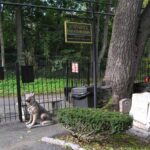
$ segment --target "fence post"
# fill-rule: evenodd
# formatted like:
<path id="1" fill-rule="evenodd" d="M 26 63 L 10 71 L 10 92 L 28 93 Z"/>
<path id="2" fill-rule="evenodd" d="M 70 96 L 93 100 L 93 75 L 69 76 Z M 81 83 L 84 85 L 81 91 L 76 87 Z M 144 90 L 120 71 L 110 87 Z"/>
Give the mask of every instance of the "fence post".
<path id="1" fill-rule="evenodd" d="M 68 83 L 69 77 L 69 63 L 67 59 L 66 72 L 66 98 L 67 102 L 69 98 L 68 91 L 69 93 L 69 87 Z"/>
<path id="2" fill-rule="evenodd" d="M 95 29 L 95 17 L 94 10 L 94 6 L 93 5 L 95 4 L 92 4 L 92 31 L 93 45 L 92 44 L 93 48 L 92 46 L 93 50 L 93 75 L 94 89 L 94 108 L 96 108 L 97 102 L 97 53 L 96 44 Z"/>
<path id="3" fill-rule="evenodd" d="M 22 116 L 21 103 L 21 92 L 20 79 L 20 71 L 19 64 L 17 61 L 16 66 L 16 75 L 17 89 L 17 95 L 18 103 L 18 107 L 19 119 L 21 123 L 22 121 Z"/>
<path id="4" fill-rule="evenodd" d="M 87 84 L 89 87 L 90 83 L 90 63 L 88 61 L 87 66 L 88 70 L 87 71 Z"/>

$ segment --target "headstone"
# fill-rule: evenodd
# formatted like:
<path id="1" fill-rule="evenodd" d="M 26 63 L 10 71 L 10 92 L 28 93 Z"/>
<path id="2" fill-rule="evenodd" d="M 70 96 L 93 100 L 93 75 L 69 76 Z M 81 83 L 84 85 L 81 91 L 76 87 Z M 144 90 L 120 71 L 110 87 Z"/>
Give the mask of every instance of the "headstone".
<path id="1" fill-rule="evenodd" d="M 129 112 L 131 108 L 131 99 L 126 98 L 119 101 L 119 109 L 121 113 L 129 113 Z"/>
<path id="2" fill-rule="evenodd" d="M 138 136 L 143 138 L 148 139 L 150 138 L 150 94 L 149 92 L 145 92 L 143 93 L 133 94 L 132 97 L 132 103 L 131 107 L 130 114 L 133 118 L 133 125 L 131 129 L 130 128 L 129 132 L 134 134 Z"/>

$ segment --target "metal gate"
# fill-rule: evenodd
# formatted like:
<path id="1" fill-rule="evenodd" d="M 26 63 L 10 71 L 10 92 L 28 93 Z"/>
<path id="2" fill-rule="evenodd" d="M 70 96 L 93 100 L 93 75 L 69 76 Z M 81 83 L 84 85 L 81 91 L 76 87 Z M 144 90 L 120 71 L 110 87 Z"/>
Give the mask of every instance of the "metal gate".
<path id="1" fill-rule="evenodd" d="M 18 112 L 18 108 L 17 93 L 16 95 L 17 90 L 16 73 L 15 64 L 10 64 L 12 65 L 7 65 L 7 67 L 5 69 L 1 67 L 0 76 L 1 76 L 0 85 L 0 122 L 4 122 L 8 121 L 17 120 L 19 115 Z"/>
<path id="2" fill-rule="evenodd" d="M 83 86 L 88 85 L 90 84 L 90 80 L 89 63 L 83 62 L 85 63 L 79 63 L 79 67 L 81 70 L 77 73 L 72 73 L 72 63 L 67 62 L 69 63 L 65 64 L 64 64 L 62 68 L 54 71 L 51 70 L 52 64 L 48 63 L 41 64 L 39 63 L 35 68 L 32 66 L 21 66 L 17 63 L 9 65 L 5 68 L 5 71 L 1 66 L 0 75 L 1 80 L 0 83 L 0 120 L 1 122 L 5 122 L 17 120 L 24 121 L 26 105 L 25 104 L 25 93 L 35 93 L 35 98 L 37 102 L 53 114 L 57 111 L 57 109 L 63 108 L 66 107 L 72 107 L 72 103 L 69 96 L 69 93 L 72 87 Z"/>
<path id="3" fill-rule="evenodd" d="M 36 8 L 40 11 L 43 11 L 42 16 L 46 13 L 42 10 L 49 10 L 56 11 L 55 15 L 58 17 L 60 14 L 60 12 L 67 12 L 64 16 L 69 20 L 73 22 L 78 22 L 85 24 L 90 24 L 92 33 L 91 40 L 91 46 L 87 45 L 83 48 L 87 51 L 92 50 L 93 61 L 91 61 L 91 52 L 88 61 L 83 60 L 80 63 L 78 59 L 74 61 L 78 61 L 79 68 L 79 72 L 72 73 L 72 64 L 73 60 L 69 61 L 68 60 L 61 64 L 58 68 L 53 65 L 53 59 L 49 62 L 46 57 L 44 59 L 40 59 L 36 60 L 36 64 L 32 66 L 25 66 L 25 63 L 22 64 L 18 58 L 19 64 L 12 64 L 12 60 L 10 65 L 6 65 L 4 71 L 2 66 L 0 72 L 0 77 L 2 76 L 0 83 L 0 121 L 22 120 L 23 115 L 22 110 L 25 106 L 24 95 L 25 93 L 34 92 L 36 96 L 36 99 L 40 104 L 54 114 L 55 109 L 73 106 L 69 100 L 69 92 L 72 87 L 88 85 L 93 82 L 94 90 L 94 107 L 96 107 L 96 88 L 97 78 L 96 74 L 97 62 L 96 40 L 95 31 L 95 16 L 99 14 L 106 15 L 114 15 L 109 13 L 94 11 L 95 5 L 101 5 L 101 3 L 97 3 L 93 1 L 84 0 L 80 2 L 84 4 L 79 6 L 77 9 L 74 9 L 74 5 L 72 8 L 64 8 L 60 5 L 57 9 L 57 7 L 42 5 L 38 5 L 33 2 L 33 3 L 24 3 L 6 2 L 2 0 L 0 3 L 1 8 L 0 10 L 1 12 L 4 6 L 4 9 L 13 10 L 12 15 L 8 17 L 15 18 L 14 15 L 16 8 L 21 8 L 24 13 L 27 13 L 26 9 L 29 9 L 31 13 L 30 15 L 35 15 L 32 10 Z M 31 45 L 32 49 L 32 40 L 28 39 L 28 31 L 26 34 L 25 31 L 22 37 L 24 40 L 24 50 L 28 44 L 25 42 L 28 41 Z M 46 36 L 43 32 L 47 33 L 50 29 L 46 27 L 46 30 L 41 32 L 40 34 L 36 34 L 37 37 L 41 37 L 38 39 L 42 39 L 41 35 Z M 35 24 L 32 24 L 32 20 L 30 24 L 27 21 L 26 28 L 28 29 L 35 28 Z M 36 48 L 40 47 L 43 41 L 39 41 L 37 46 L 36 44 Z M 60 21 L 59 18 L 55 20 L 59 25 Z M 76 6 L 80 1 L 74 1 Z M 85 4 L 86 5 L 88 9 L 84 9 Z M 62 27 L 58 26 L 57 31 Z M 14 34 L 14 27 L 12 31 Z M 17 57 L 15 55 L 15 62 Z M 55 44 L 58 45 L 56 40 Z M 59 0 L 58 3 L 62 3 Z M 105 5 L 111 5 L 110 3 Z M 44 49 L 45 44 L 42 48 Z M 59 37 L 61 34 L 59 32 Z M 83 37 L 87 35 L 86 33 Z M 11 59 L 11 55 L 9 58 Z M 83 47 L 83 45 L 80 46 Z"/>

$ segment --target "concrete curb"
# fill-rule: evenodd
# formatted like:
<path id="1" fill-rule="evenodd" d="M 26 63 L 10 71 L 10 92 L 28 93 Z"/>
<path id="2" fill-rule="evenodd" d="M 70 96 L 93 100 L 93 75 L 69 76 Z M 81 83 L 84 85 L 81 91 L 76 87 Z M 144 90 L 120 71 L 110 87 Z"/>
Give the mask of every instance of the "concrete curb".
<path id="1" fill-rule="evenodd" d="M 64 141 L 65 140 L 61 140 L 48 137 L 42 137 L 41 140 L 42 142 L 46 142 L 46 143 L 58 145 L 64 147 L 69 147 L 73 149 L 74 150 L 85 150 L 85 149 L 80 147 L 79 145 Z"/>

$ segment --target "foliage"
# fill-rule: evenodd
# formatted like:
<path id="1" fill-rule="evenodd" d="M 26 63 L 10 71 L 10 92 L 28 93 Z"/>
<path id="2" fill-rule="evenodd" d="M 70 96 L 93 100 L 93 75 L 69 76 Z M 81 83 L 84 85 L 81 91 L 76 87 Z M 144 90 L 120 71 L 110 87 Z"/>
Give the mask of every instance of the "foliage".
<path id="1" fill-rule="evenodd" d="M 138 73 L 137 73 L 135 82 L 144 82 L 144 80 L 146 76 L 150 76 L 149 72 L 150 68 L 150 58 L 148 57 L 144 57 L 141 61 L 139 65 Z"/>
<path id="2" fill-rule="evenodd" d="M 51 58 L 55 61 L 52 61 L 48 62 L 45 60 L 36 58 L 36 66 L 33 70 L 34 78 L 34 82 L 28 83 L 22 83 L 22 71 L 20 69 L 20 80 L 21 90 L 23 93 L 26 92 L 33 92 L 37 94 L 47 93 L 48 94 L 59 93 L 63 93 L 66 86 L 71 87 L 81 86 L 86 85 L 91 81 L 90 78 L 88 68 L 89 64 L 84 62 L 85 63 L 79 63 L 79 73 L 72 73 L 72 68 L 71 64 L 68 60 L 66 65 L 62 60 L 61 58 L 59 62 L 59 56 L 58 59 Z M 4 72 L 4 80 L 1 80 L 0 85 L 0 96 L 13 95 L 17 95 L 16 76 L 16 68 L 14 63 L 10 63 L 12 64 L 7 65 Z M 25 62 L 29 65 L 33 64 L 30 57 L 32 57 L 29 52 L 28 52 L 24 54 L 26 59 L 25 58 Z M 11 55 L 10 59 L 14 58 Z M 23 74 L 26 76 L 29 74 Z"/>
<path id="3" fill-rule="evenodd" d="M 87 150 L 149 150 L 150 148 L 150 144 L 145 142 L 141 140 L 136 138 L 136 137 L 129 135 L 122 133 L 124 134 L 116 134 L 112 135 L 107 139 L 105 139 L 101 141 L 100 139 L 97 141 L 86 143 L 88 142 L 78 141 L 77 139 L 70 135 L 67 135 L 58 137 L 59 139 L 74 143 L 78 144 L 79 145 Z"/>
<path id="4" fill-rule="evenodd" d="M 21 89 L 22 94 L 24 94 L 24 92 L 34 92 L 36 94 L 42 94 L 46 93 L 44 94 L 50 93 L 48 94 L 58 93 L 62 93 L 64 89 L 64 83 L 65 83 L 64 79 L 56 79 L 38 78 L 39 79 L 35 79 L 34 84 L 33 82 L 26 84 L 28 83 L 23 84 L 21 81 L 21 87 L 22 91 Z M 15 77 L 13 78 L 8 78 L 8 79 L 1 82 L 0 83 L 0 96 L 5 96 L 7 95 L 12 96 L 16 96 L 17 94 L 17 86 Z"/>
<path id="5" fill-rule="evenodd" d="M 25 92 L 34 92 L 36 94 L 54 94 L 59 93 L 59 94 L 64 92 L 64 88 L 66 85 L 66 79 L 64 78 L 37 78 L 33 81 L 35 82 L 28 83 L 24 83 L 24 85 L 21 81 L 21 91 L 23 95 L 24 93 Z M 16 77 L 14 76 L 9 78 L 9 77 L 5 80 L 0 82 L 0 96 L 16 96 L 17 94 L 17 88 Z M 75 80 L 77 81 L 74 81 L 76 85 L 81 86 L 82 86 L 82 84 L 80 80 Z M 72 86 L 71 85 L 73 81 L 69 80 L 68 82 L 68 86 Z M 81 80 L 84 81 L 84 79 Z"/>
<path id="6" fill-rule="evenodd" d="M 33 56 L 37 54 L 45 57 L 46 59 L 50 56 L 62 56 L 62 61 L 66 60 L 69 58 L 74 58 L 81 59 L 85 57 L 89 59 L 91 58 L 91 46 L 84 44 L 66 44 L 64 41 L 64 21 L 66 20 L 76 22 L 85 22 L 90 23 L 92 22 L 88 19 L 90 14 L 86 13 L 74 12 L 63 11 L 52 9 L 45 9 L 30 7 L 22 7 L 22 11 L 23 43 L 23 51 L 30 52 Z M 3 10 L 3 23 L 4 37 L 5 49 L 5 53 L 9 53 L 14 54 L 16 51 L 16 39 L 15 14 L 16 6 L 10 6 L 4 5 Z M 50 0 L 36 0 L 31 2 L 30 0 L 21 0 L 22 3 L 40 5 L 58 8 L 62 8 L 80 10 L 84 11 L 89 10 L 90 7 L 88 2 L 80 1 L 64 0 L 60 1 Z M 106 8 L 106 4 L 105 0 L 102 0 L 102 4 L 100 6 L 100 12 L 104 12 Z M 101 33 L 103 33 L 103 23 L 106 16 L 101 16 L 102 21 L 101 22 Z M 80 19 L 77 17 L 87 17 L 87 19 Z M 112 3 L 112 8 L 115 4 L 115 0 L 113 0 Z M 7 1 L 13 2 L 12 0 Z M 69 51 L 73 51 L 73 53 Z M 6 62 L 7 64 L 7 59 Z"/>
<path id="7" fill-rule="evenodd" d="M 144 9 L 147 5 L 149 0 L 144 0 L 143 3 L 143 4 Z"/>
<path id="8" fill-rule="evenodd" d="M 62 109 L 58 111 L 58 119 L 60 123 L 61 123 L 67 128 L 72 131 L 72 133 L 76 135 L 77 137 L 82 138 L 88 140 L 92 140 L 96 138 L 99 138 L 99 136 L 107 136 L 111 134 L 114 134 L 123 132 L 131 127 L 132 122 L 132 118 L 130 116 L 123 114 L 118 113 L 120 112 L 114 112 L 106 111 L 98 109 L 92 109 L 74 108 L 70 108 L 68 109 Z"/>
<path id="9" fill-rule="evenodd" d="M 21 90 L 22 94 L 24 94 L 24 92 L 33 92 L 36 94 L 52 94 L 52 96 L 55 92 L 55 94 L 59 93 L 59 94 L 64 92 L 64 87 L 66 87 L 66 84 L 67 80 L 65 76 L 62 71 L 62 70 L 58 72 L 59 71 L 54 72 L 48 71 L 44 68 L 45 69 L 39 69 L 36 73 L 37 76 L 35 77 L 34 82 L 28 83 L 24 83 L 20 82 Z M 17 94 L 17 88 L 16 77 L 14 73 L 15 72 L 9 72 L 5 74 L 5 79 L 0 82 L 0 96 L 16 96 Z M 87 83 L 87 79 L 85 78 L 79 77 L 81 78 L 69 78 L 68 81 L 68 85 L 69 87 L 76 86 L 81 86 Z M 75 76 L 76 75 L 72 76 L 75 77 Z"/>
<path id="10" fill-rule="evenodd" d="M 108 101 L 101 109 L 104 110 L 113 111 L 112 102 L 112 97 L 110 97 Z"/>

